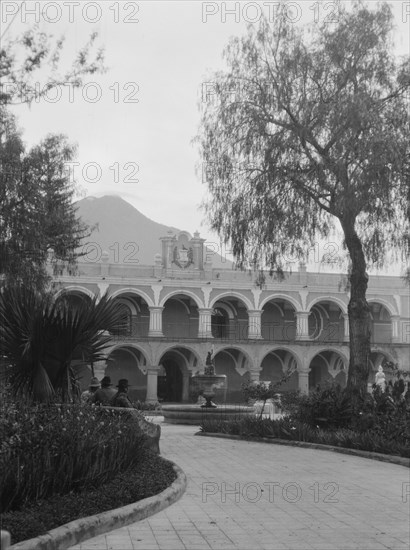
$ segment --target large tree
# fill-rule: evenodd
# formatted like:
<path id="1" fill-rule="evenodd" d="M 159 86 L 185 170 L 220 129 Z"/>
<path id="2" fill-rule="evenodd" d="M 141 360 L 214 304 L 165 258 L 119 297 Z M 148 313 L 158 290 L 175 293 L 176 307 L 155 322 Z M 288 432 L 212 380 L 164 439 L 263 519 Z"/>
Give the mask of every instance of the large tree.
<path id="1" fill-rule="evenodd" d="M 198 141 L 209 190 L 204 206 L 211 225 L 230 245 L 238 261 L 279 270 L 284 267 L 283 257 L 304 257 L 316 238 L 328 236 L 331 229 L 341 229 L 350 259 L 350 299 L 348 307 L 350 330 L 350 361 L 347 385 L 357 393 L 366 391 L 370 367 L 370 317 L 366 295 L 369 265 L 382 266 L 388 252 L 408 247 L 409 223 L 409 114 L 406 99 L 410 86 L 409 59 L 395 59 L 392 47 L 393 15 L 385 2 L 371 10 L 357 0 L 347 10 L 341 2 L 337 22 L 312 25 L 307 33 L 284 17 L 277 17 L 272 25 L 263 19 L 258 26 L 250 25 L 246 36 L 232 38 L 224 53 L 227 69 L 212 75 L 205 89 L 203 109 Z"/>
<path id="2" fill-rule="evenodd" d="M 0 214 L 0 274 L 6 283 L 22 282 L 42 290 L 51 279 L 46 267 L 49 251 L 53 250 L 53 259 L 73 266 L 82 240 L 91 233 L 91 229 L 78 218 L 73 203 L 75 191 L 67 165 L 74 158 L 75 150 L 62 135 L 48 135 L 40 144 L 27 151 L 10 106 L 14 104 L 29 104 L 52 88 L 68 84 L 74 87 L 80 86 L 85 76 L 104 71 L 102 49 L 95 50 L 96 34 L 92 34 L 89 41 L 77 54 L 70 67 L 61 72 L 60 63 L 64 39 L 53 40 L 51 36 L 31 30 L 16 38 L 3 41 L 0 51 Z M 36 85 L 41 79 L 42 86 Z"/>
<path id="3" fill-rule="evenodd" d="M 6 284 L 20 282 L 38 289 L 44 288 L 51 279 L 51 273 L 47 272 L 46 264 L 52 250 L 52 260 L 72 267 L 78 254 L 78 249 L 83 241 L 91 232 L 89 227 L 78 218 L 73 200 L 75 189 L 70 180 L 70 175 L 66 163 L 74 158 L 75 149 L 69 144 L 64 136 L 58 135 L 48 136 L 38 145 L 26 152 L 21 137 L 16 128 L 13 119 L 9 116 L 7 127 L 0 135 L 0 270 Z"/>

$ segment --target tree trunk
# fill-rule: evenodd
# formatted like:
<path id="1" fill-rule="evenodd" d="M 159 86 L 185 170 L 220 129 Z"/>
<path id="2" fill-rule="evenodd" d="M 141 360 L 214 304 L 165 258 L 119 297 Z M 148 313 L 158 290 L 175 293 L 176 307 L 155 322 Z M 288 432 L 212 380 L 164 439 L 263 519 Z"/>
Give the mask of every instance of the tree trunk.
<path id="1" fill-rule="evenodd" d="M 354 228 L 354 221 L 342 221 L 346 244 L 351 258 L 351 272 L 350 276 L 351 296 L 348 307 L 350 338 L 350 357 L 347 386 L 357 396 L 361 395 L 364 396 L 367 391 L 367 387 L 370 370 L 370 309 L 366 299 L 366 294 L 368 283 L 368 276 L 366 272 L 366 264 L 362 244 Z"/>

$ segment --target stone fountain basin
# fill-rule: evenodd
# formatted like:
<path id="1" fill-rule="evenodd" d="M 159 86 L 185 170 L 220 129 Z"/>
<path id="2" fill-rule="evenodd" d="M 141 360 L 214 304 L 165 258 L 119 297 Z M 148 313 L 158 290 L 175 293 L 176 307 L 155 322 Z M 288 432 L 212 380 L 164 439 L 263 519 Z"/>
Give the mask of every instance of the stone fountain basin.
<path id="1" fill-rule="evenodd" d="M 228 420 L 232 420 L 239 419 L 245 416 L 255 415 L 254 407 L 243 405 L 227 404 L 219 405 L 215 408 L 207 408 L 194 404 L 170 404 L 168 405 L 162 405 L 161 409 L 164 417 L 164 422 L 175 424 L 179 424 L 200 425 L 203 419 Z"/>

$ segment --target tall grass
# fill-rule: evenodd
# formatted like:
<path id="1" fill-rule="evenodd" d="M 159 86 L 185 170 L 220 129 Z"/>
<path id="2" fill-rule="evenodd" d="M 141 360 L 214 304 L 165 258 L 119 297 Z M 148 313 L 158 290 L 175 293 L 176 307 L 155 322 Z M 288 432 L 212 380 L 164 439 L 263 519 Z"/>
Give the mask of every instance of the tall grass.
<path id="1" fill-rule="evenodd" d="M 71 491 L 96 486 L 111 478 L 115 474 L 124 470 L 138 462 L 143 453 L 144 437 L 135 419 L 119 411 L 77 404 L 71 405 L 38 405 L 34 407 L 26 404 L 7 401 L 2 407 L 0 414 L 0 478 L 2 479 L 0 503 L 2 512 L 18 509 L 25 503 L 57 494 L 64 494 Z"/>

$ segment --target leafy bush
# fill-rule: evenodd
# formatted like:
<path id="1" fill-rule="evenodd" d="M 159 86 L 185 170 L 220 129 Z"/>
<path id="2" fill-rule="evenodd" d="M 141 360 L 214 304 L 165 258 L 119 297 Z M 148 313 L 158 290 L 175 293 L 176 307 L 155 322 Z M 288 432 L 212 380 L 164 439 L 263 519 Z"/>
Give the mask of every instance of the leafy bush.
<path id="1" fill-rule="evenodd" d="M 139 463 L 134 465 L 124 472 L 119 473 L 98 488 L 89 488 L 85 491 L 77 492 L 73 491 L 65 495 L 55 495 L 45 500 L 40 500 L 23 506 L 19 511 L 7 512 L 2 515 L 2 528 L 8 530 L 12 535 L 12 542 L 14 543 L 41 535 L 52 529 L 79 518 L 93 515 L 123 506 L 157 494 L 166 489 L 176 478 L 176 474 L 171 463 L 163 459 L 150 451 L 146 450 L 141 454 Z"/>
<path id="2" fill-rule="evenodd" d="M 225 433 L 247 437 L 267 437 L 310 442 L 410 457 L 410 405 L 409 392 L 403 397 L 405 386 L 403 380 L 399 379 L 384 392 L 378 386 L 374 386 L 373 394 L 367 393 L 359 398 L 348 389 L 333 385 L 323 389 L 314 391 L 308 395 L 301 395 L 297 392 L 284 393 L 281 397 L 281 407 L 286 416 L 280 420 L 249 417 L 228 422 L 204 419 L 201 425 L 201 430 L 206 432 Z M 244 386 L 246 395 L 264 400 L 272 396 L 273 386 L 266 387 L 263 383 Z"/>
<path id="3" fill-rule="evenodd" d="M 28 502 L 100 484 L 112 478 L 114 474 L 125 470 L 140 461 L 144 445 L 144 437 L 134 418 L 114 410 L 79 404 L 71 405 L 42 404 L 34 407 L 23 403 L 8 402 L 1 410 L 0 419 L 0 474 L 2 485 L 0 504 L 2 512 L 18 509 Z"/>
<path id="4" fill-rule="evenodd" d="M 338 385 L 332 386 L 323 390 L 317 390 L 312 392 L 307 396 L 301 396 L 292 411 L 292 418 L 301 422 L 304 422 L 313 427 L 321 427 L 329 429 L 334 429 L 343 427 L 347 427 L 350 423 L 354 412 L 352 403 L 349 392 Z"/>
<path id="5" fill-rule="evenodd" d="M 204 420 L 201 425 L 201 431 L 211 433 L 223 433 L 233 435 L 238 435 L 245 438 L 254 437 L 259 437 L 283 439 L 294 441 L 301 441 L 362 450 L 406 457 L 410 458 L 410 437 L 404 437 L 399 440 L 395 440 L 373 430 L 363 433 L 344 428 L 331 431 L 315 428 L 303 422 L 293 421 L 289 417 L 278 420 L 247 418 L 227 422 L 211 420 Z"/>
<path id="6" fill-rule="evenodd" d="M 282 384 L 289 380 L 289 378 L 295 373 L 294 369 L 289 369 L 281 379 L 274 383 L 270 382 L 266 383 L 263 381 L 255 382 L 257 381 L 247 381 L 241 385 L 243 395 L 246 401 L 253 400 L 262 401 L 263 403 L 259 414 L 259 418 L 262 419 L 265 406 L 268 399 L 277 400 L 277 394 L 278 390 Z"/>

